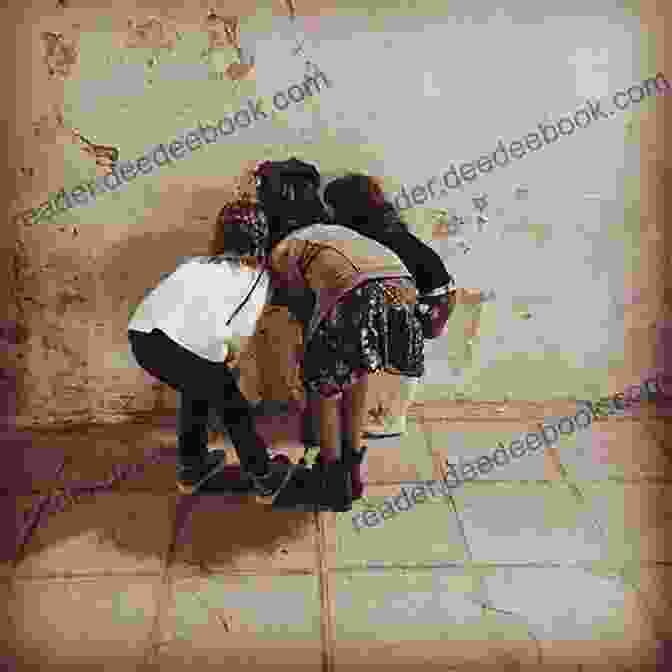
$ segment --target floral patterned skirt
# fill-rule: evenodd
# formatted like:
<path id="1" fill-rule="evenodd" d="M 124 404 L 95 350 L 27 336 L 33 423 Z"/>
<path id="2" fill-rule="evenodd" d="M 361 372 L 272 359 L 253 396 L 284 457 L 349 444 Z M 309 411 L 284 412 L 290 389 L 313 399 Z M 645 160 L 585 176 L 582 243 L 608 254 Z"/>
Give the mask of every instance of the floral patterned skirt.
<path id="1" fill-rule="evenodd" d="M 381 370 L 411 377 L 421 377 L 424 373 L 424 339 L 421 325 L 415 315 L 415 285 L 410 279 L 371 280 L 351 291 L 335 305 L 316 330 L 305 352 L 303 366 L 303 382 L 308 390 L 323 397 L 339 395 L 344 388 L 356 383 L 363 375 Z"/>

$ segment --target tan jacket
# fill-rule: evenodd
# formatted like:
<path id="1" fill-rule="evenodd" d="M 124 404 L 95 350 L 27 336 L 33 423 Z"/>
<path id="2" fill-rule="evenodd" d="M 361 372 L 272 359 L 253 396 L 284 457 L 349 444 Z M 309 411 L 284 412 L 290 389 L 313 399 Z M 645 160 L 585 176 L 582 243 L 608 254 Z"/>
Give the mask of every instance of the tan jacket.
<path id="1" fill-rule="evenodd" d="M 315 307 L 306 327 L 306 343 L 308 343 L 318 325 L 338 301 L 349 291 L 369 280 L 388 278 L 412 278 L 411 274 L 398 256 L 387 247 L 348 228 L 336 225 L 317 224 L 297 230 L 277 244 L 271 256 L 272 283 L 285 288 L 294 296 L 300 298 L 311 292 L 315 295 Z"/>

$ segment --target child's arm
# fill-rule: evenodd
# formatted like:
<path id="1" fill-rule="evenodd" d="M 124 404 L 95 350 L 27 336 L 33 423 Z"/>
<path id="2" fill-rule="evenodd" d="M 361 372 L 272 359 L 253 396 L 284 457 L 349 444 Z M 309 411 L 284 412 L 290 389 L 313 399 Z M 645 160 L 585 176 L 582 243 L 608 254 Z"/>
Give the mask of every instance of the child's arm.
<path id="1" fill-rule="evenodd" d="M 224 351 L 224 363 L 230 368 L 237 368 L 241 354 L 247 347 L 250 338 L 233 334 L 223 345 Z"/>
<path id="2" fill-rule="evenodd" d="M 475 289 L 459 288 L 457 291 L 457 302 L 468 305 L 475 305 L 479 304 L 483 302 L 483 291 Z"/>

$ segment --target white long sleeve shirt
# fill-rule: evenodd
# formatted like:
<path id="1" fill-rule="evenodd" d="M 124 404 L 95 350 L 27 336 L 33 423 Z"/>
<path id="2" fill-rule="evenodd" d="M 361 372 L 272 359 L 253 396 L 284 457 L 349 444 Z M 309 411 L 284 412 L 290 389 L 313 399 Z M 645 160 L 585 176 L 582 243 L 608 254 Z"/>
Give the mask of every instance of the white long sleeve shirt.
<path id="1" fill-rule="evenodd" d="M 128 330 L 146 332 L 159 329 L 178 344 L 199 356 L 214 362 L 223 362 L 228 354 L 228 345 L 238 337 L 251 336 L 265 304 L 269 288 L 269 277 L 266 271 L 254 270 L 239 264 L 227 257 L 200 257 L 189 258 L 166 277 L 148 294 L 135 311 L 128 325 Z M 226 323 L 251 290 L 260 273 L 262 277 L 245 305 L 227 327 Z"/>

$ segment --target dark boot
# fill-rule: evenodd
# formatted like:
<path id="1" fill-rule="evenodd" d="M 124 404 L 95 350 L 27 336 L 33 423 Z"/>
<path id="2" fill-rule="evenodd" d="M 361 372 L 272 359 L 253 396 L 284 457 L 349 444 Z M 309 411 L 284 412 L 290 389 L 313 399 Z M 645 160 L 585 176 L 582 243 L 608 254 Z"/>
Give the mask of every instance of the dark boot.
<path id="1" fill-rule="evenodd" d="M 315 512 L 320 510 L 321 483 L 320 474 L 313 469 L 299 465 L 295 465 L 290 478 L 279 492 L 272 498 L 272 508 L 276 509 L 309 512 Z"/>
<path id="2" fill-rule="evenodd" d="M 368 480 L 367 467 L 365 461 L 366 454 L 368 450 L 368 446 L 362 446 L 360 451 L 356 452 L 351 446 L 350 441 L 344 438 L 342 442 L 342 458 L 348 467 L 352 483 L 352 490 L 353 500 L 358 500 L 362 498 Z"/>
<path id="3" fill-rule="evenodd" d="M 352 484 L 352 499 L 357 500 L 362 499 L 368 479 L 367 466 L 364 462 L 368 448 L 367 446 L 363 446 L 359 452 L 349 449 L 344 446 L 343 454 L 345 462 L 349 467 Z"/>
<path id="4" fill-rule="evenodd" d="M 336 512 L 346 512 L 352 510 L 353 492 L 351 475 L 349 465 L 342 460 L 326 462 L 318 455 L 314 468 L 316 472 L 320 489 L 319 503 L 322 510 L 330 510 Z"/>

